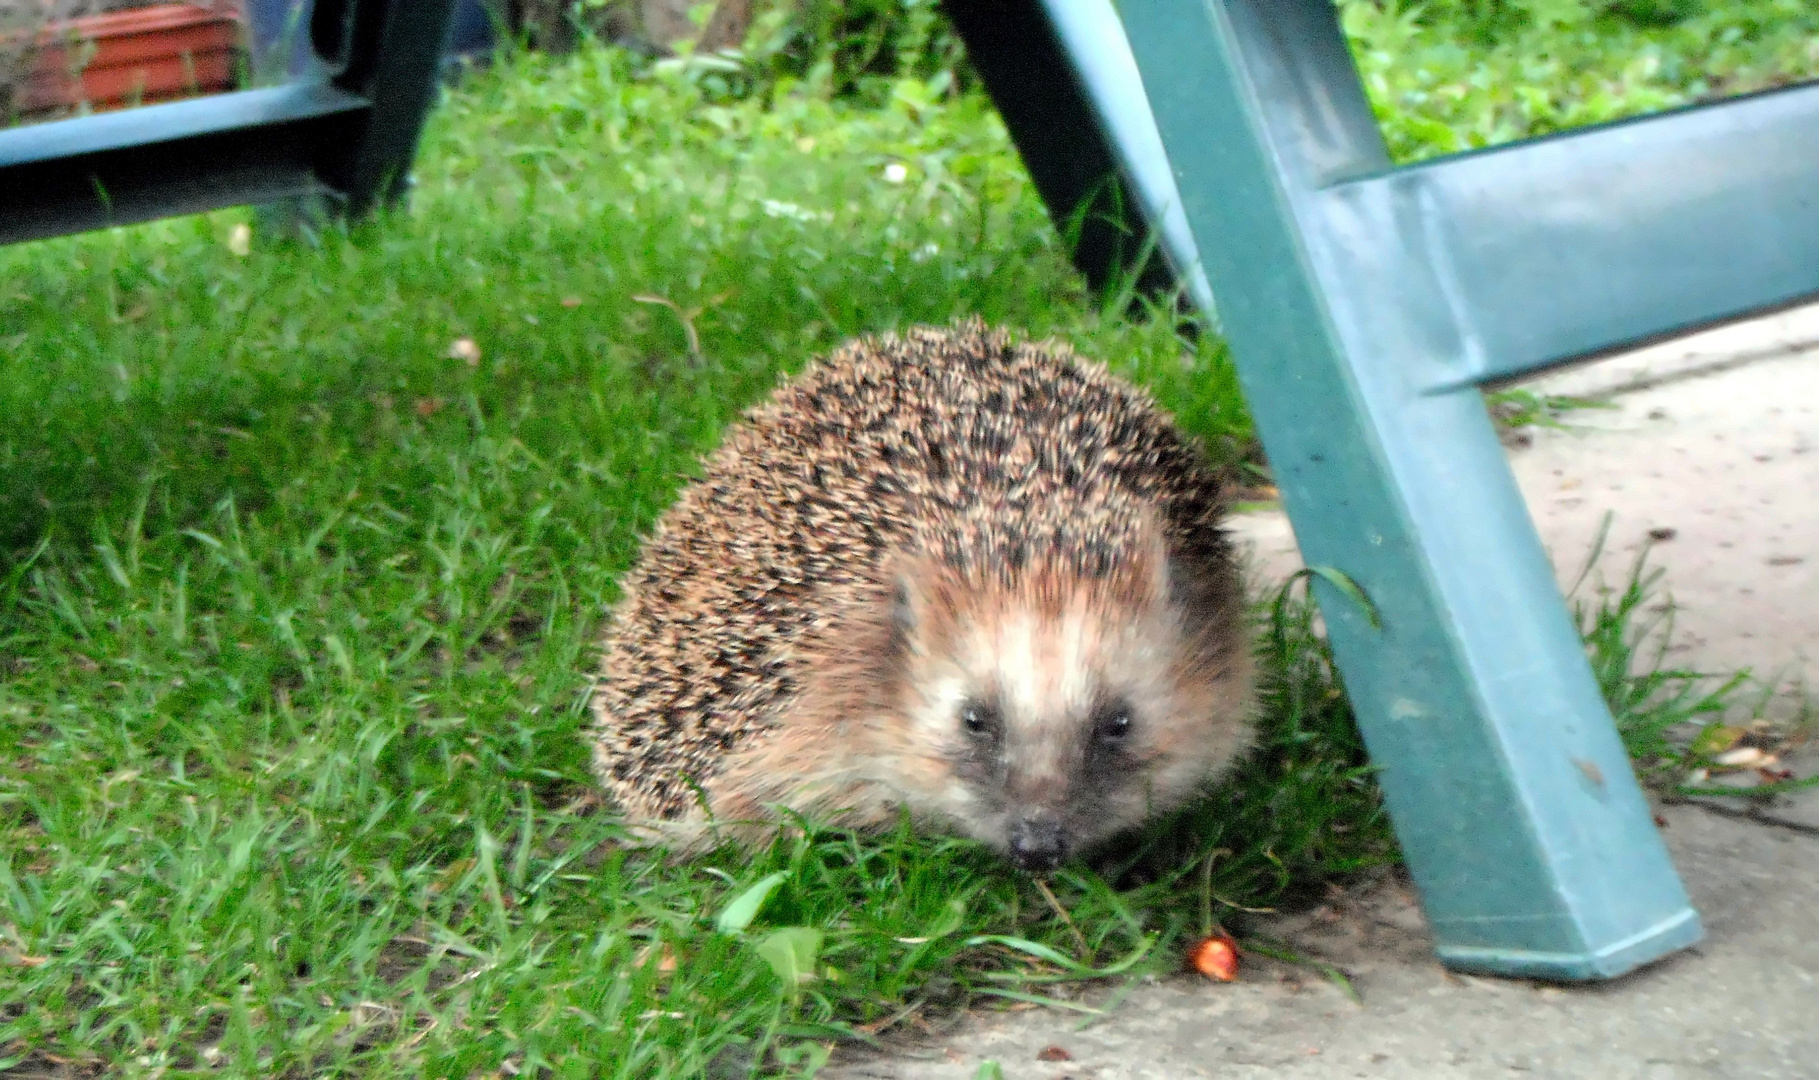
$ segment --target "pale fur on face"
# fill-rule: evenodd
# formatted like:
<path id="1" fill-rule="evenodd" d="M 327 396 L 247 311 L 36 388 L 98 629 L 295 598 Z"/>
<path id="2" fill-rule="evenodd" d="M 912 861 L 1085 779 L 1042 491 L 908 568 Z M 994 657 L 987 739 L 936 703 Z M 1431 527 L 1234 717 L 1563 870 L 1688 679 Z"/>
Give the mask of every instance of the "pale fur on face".
<path id="1" fill-rule="evenodd" d="M 1248 742 L 1251 695 L 1250 649 L 1242 626 L 1207 624 L 1243 618 L 1242 612 L 1194 603 L 1193 590 L 1172 579 L 1166 553 L 1159 548 L 1109 578 L 1089 579 L 1038 566 L 1011 579 L 981 582 L 939 566 L 913 565 L 900 580 L 902 652 L 895 715 L 873 725 L 875 754 L 861 767 L 868 780 L 888 786 L 917 818 L 933 819 L 1005 851 L 1013 825 L 1038 817 L 1059 824 L 1070 855 L 1182 803 L 1237 754 Z M 970 702 L 995 711 L 997 736 L 986 740 L 967 731 L 960 716 Z M 1120 709 L 1128 711 L 1129 727 L 1115 740 L 1100 737 L 1106 717 Z"/>

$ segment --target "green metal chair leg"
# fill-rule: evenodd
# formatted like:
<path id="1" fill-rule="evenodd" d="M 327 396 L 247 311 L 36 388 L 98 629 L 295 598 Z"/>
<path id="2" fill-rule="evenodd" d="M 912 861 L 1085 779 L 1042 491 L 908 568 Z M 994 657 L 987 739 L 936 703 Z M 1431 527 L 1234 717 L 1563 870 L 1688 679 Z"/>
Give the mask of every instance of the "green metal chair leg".
<path id="1" fill-rule="evenodd" d="M 1471 365 L 1475 340 L 1443 273 L 1393 255 L 1371 210 L 1328 196 L 1335 184 L 1390 168 L 1328 0 L 1125 0 L 1123 18 L 1262 441 L 1307 560 L 1349 574 L 1377 605 L 1381 626 L 1326 583 L 1315 583 L 1338 659 L 1444 963 L 1461 970 L 1566 979 L 1612 977 L 1699 939 L 1701 926 L 1668 859 L 1473 381 L 1433 375 Z M 1398 224 L 1418 242 L 1424 222 L 1416 211 Z"/>
<path id="2" fill-rule="evenodd" d="M 1073 240 L 1072 258 L 1095 295 L 1117 290 L 1134 273 L 1139 292 L 1165 294 L 1175 283 L 1168 263 L 1160 257 L 1139 264 L 1151 232 L 1138 190 L 1121 167 L 1078 63 L 1070 63 L 1066 40 L 1040 0 L 958 0 L 942 5 L 1017 146 L 1019 153 L 1057 228 Z"/>

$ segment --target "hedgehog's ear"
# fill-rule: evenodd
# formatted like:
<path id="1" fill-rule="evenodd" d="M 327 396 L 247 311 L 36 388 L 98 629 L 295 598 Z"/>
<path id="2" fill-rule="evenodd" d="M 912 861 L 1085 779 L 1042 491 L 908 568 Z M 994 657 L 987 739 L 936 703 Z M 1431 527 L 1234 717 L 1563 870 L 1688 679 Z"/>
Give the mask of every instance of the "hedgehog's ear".
<path id="1" fill-rule="evenodd" d="M 1195 634 L 1228 626 L 1233 618 L 1240 617 L 1243 609 L 1242 600 L 1234 600 L 1235 579 L 1228 580 L 1216 572 L 1210 572 L 1204 561 L 1171 551 L 1165 560 L 1166 574 L 1162 591 L 1156 594 L 1178 617 L 1185 632 Z"/>
<path id="2" fill-rule="evenodd" d="M 930 630 L 931 605 L 935 603 L 943 588 L 938 568 L 931 566 L 927 559 L 913 555 L 905 555 L 892 560 L 888 566 L 886 580 L 889 590 L 889 625 L 893 649 L 899 653 L 906 652 L 918 641 L 925 641 Z"/>
<path id="3" fill-rule="evenodd" d="M 906 574 L 899 572 L 892 576 L 890 623 L 894 638 L 906 641 L 915 628 L 918 616 L 916 611 L 911 582 Z"/>
<path id="4" fill-rule="evenodd" d="M 1145 513 L 1133 562 L 1134 585 L 1153 602 L 1168 604 L 1176 603 L 1183 584 L 1175 556 L 1154 514 Z"/>
<path id="5" fill-rule="evenodd" d="M 1188 571 L 1180 561 L 1172 555 L 1166 559 L 1162 587 L 1158 594 L 1171 608 L 1180 613 L 1190 622 L 1202 621 L 1206 604 L 1205 585 L 1198 576 Z"/>
<path id="6" fill-rule="evenodd" d="M 1148 529 L 1135 567 L 1139 578 L 1138 587 L 1151 603 L 1173 611 L 1189 625 L 1200 624 L 1211 618 L 1216 607 L 1210 588 L 1211 584 L 1190 559 L 1185 559 L 1160 529 Z"/>
<path id="7" fill-rule="evenodd" d="M 923 601 L 917 582 L 919 568 L 917 559 L 900 554 L 886 562 L 884 582 L 888 590 L 888 625 L 893 652 L 901 652 L 907 647 L 923 619 Z"/>

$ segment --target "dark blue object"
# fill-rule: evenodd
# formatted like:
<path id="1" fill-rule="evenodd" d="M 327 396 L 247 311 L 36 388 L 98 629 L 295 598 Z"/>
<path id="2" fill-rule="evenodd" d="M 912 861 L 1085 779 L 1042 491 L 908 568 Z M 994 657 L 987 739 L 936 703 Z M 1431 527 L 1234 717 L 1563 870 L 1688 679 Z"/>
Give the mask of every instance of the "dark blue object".
<path id="1" fill-rule="evenodd" d="M 968 59 L 994 103 L 1057 230 L 1071 242 L 1071 257 L 1094 294 L 1115 292 L 1129 283 L 1149 294 L 1167 293 L 1176 280 L 1169 263 L 1155 247 L 1138 189 L 1120 161 L 1114 133 L 1096 117 L 1089 84 L 1081 75 L 1083 57 L 1071 56 L 1066 42 L 1038 0 L 951 0 L 942 7 L 966 49 Z"/>
<path id="2" fill-rule="evenodd" d="M 502 0 L 457 0 L 453 13 L 449 38 L 444 52 L 452 56 L 482 58 L 490 56 L 495 49 L 499 31 L 506 28 L 505 15 Z"/>

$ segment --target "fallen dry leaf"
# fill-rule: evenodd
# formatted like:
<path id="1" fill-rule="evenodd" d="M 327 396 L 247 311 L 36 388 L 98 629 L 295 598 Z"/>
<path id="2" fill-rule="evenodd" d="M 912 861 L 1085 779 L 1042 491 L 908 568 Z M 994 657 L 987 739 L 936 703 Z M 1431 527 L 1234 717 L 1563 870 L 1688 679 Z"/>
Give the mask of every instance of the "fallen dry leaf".
<path id="1" fill-rule="evenodd" d="M 1221 931 L 1199 940 L 1189 951 L 1188 958 L 1192 967 L 1201 974 L 1216 981 L 1229 982 L 1237 980 L 1239 956 L 1235 940 Z"/>
<path id="2" fill-rule="evenodd" d="M 581 306 L 583 299 L 578 296 L 567 296 L 560 299 L 559 304 L 565 308 L 575 308 Z"/>
<path id="3" fill-rule="evenodd" d="M 1278 500 L 1280 496 L 1279 489 L 1273 485 L 1265 484 L 1259 484 L 1239 488 L 1234 491 L 1233 496 L 1239 502 L 1269 502 Z"/>
<path id="4" fill-rule="evenodd" d="M 440 410 L 444 404 L 443 400 L 437 397 L 418 398 L 414 405 L 415 412 L 422 417 L 427 417 L 431 416 Z"/>
<path id="5" fill-rule="evenodd" d="M 1058 1045 L 1049 1045 L 1037 1053 L 1036 1060 L 1046 1062 L 1061 1062 L 1073 1060 L 1073 1056 L 1069 1051 Z"/>

